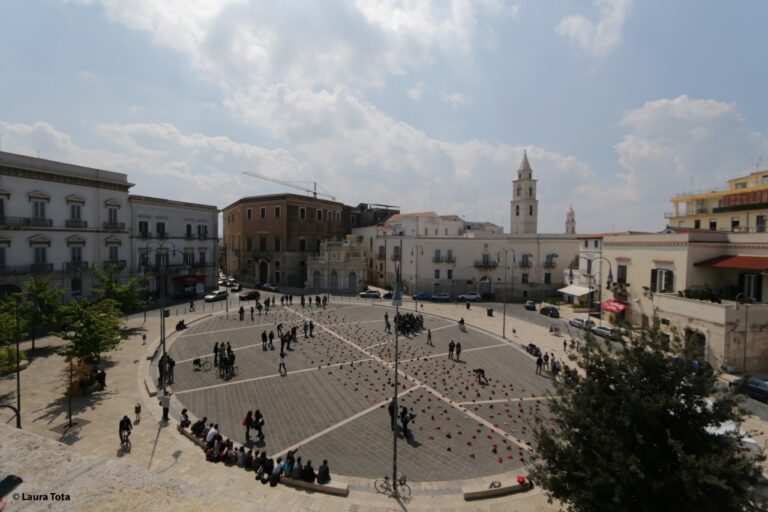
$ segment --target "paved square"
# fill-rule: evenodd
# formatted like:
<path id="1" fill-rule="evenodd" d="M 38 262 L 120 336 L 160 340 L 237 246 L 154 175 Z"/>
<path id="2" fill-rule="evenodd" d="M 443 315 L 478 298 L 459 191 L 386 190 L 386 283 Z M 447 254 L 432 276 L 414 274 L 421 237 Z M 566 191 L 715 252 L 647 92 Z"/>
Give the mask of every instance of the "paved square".
<path id="1" fill-rule="evenodd" d="M 218 314 L 179 334 L 168 350 L 177 361 L 172 389 L 181 403 L 197 416 L 219 423 L 222 434 L 242 444 L 245 440 L 242 420 L 247 410 L 260 409 L 266 419 L 265 442 L 253 445 L 275 456 L 300 446 L 298 454 L 316 464 L 327 458 L 335 474 L 372 478 L 380 477 L 390 470 L 393 439 L 387 407 L 393 392 L 395 334 L 385 332 L 385 313 L 394 326 L 394 308 L 369 304 L 330 304 L 326 309 L 302 308 L 297 305 L 276 308 L 251 320 L 248 307 L 243 321 L 231 310 L 228 319 Z M 416 414 L 409 438 L 398 441 L 400 468 L 413 481 L 436 481 L 483 477 L 518 469 L 530 455 L 530 435 L 534 414 L 545 411 L 545 395 L 551 388 L 551 380 L 534 374 L 534 359 L 511 343 L 469 326 L 466 332 L 460 332 L 455 322 L 440 317 L 424 316 L 425 331 L 408 337 L 399 336 L 401 404 Z M 211 360 L 214 342 L 229 342 L 236 354 L 237 376 L 224 382 L 213 367 L 207 371 L 193 371 L 191 362 L 195 357 Z M 286 354 L 287 377 L 278 374 L 279 338 L 275 339 L 275 350 L 262 350 L 261 332 L 275 331 L 279 322 L 285 331 L 296 325 L 299 339 Z M 462 349 L 459 361 L 446 357 L 450 340 L 461 343 Z M 479 385 L 472 370 L 483 367 L 490 382 Z M 314 322 L 314 336 L 304 339 L 303 322 Z M 426 328 L 432 330 L 432 345 L 427 344 Z"/>

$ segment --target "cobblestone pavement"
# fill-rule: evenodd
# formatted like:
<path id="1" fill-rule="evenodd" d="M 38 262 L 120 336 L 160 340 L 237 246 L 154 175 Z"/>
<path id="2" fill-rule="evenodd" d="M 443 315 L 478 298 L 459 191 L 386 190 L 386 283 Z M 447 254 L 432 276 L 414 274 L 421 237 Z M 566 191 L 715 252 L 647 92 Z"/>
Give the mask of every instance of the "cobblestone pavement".
<path id="1" fill-rule="evenodd" d="M 241 422 L 247 410 L 259 409 L 266 417 L 265 440 L 252 445 L 277 455 L 300 446 L 299 454 L 318 462 L 327 457 L 336 474 L 374 479 L 388 472 L 393 442 L 387 405 L 393 393 L 395 334 L 385 332 L 385 313 L 393 323 L 394 311 L 373 305 L 332 303 L 325 309 L 303 309 L 298 306 L 279 308 L 267 316 L 228 320 L 218 315 L 204 320 L 178 335 L 168 351 L 179 361 L 172 390 L 177 400 L 197 417 L 205 417 L 218 424 L 223 435 L 243 444 L 246 440 Z M 536 407 L 550 388 L 550 379 L 534 374 L 533 359 L 514 344 L 471 326 L 463 333 L 454 321 L 426 314 L 424 327 L 432 330 L 432 345 L 427 344 L 426 332 L 399 339 L 401 405 L 408 406 L 417 416 L 408 438 L 399 443 L 401 467 L 412 481 L 440 481 L 482 477 L 521 469 L 531 449 L 529 431 Z M 210 359 L 214 342 L 231 342 L 239 369 L 236 377 L 224 382 L 214 367 L 207 371 L 194 371 L 190 363 L 195 356 Z M 273 350 L 262 350 L 261 332 L 277 331 L 277 324 L 282 322 L 284 331 L 299 326 L 299 339 L 286 354 L 287 376 L 282 376 L 277 372 L 279 345 Z M 448 342 L 460 343 L 463 349 L 459 360 L 448 358 Z M 490 383 L 479 385 L 472 370 L 483 367 Z M 304 338 L 301 326 L 310 319 L 315 326 L 314 337 Z"/>

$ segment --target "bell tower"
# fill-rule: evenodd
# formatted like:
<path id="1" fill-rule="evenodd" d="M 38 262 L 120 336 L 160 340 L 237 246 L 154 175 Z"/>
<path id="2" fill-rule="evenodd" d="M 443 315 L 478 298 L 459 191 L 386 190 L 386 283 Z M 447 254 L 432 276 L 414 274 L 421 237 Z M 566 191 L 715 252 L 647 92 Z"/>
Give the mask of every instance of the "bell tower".
<path id="1" fill-rule="evenodd" d="M 517 179 L 513 181 L 513 198 L 511 202 L 511 211 L 510 234 L 537 234 L 538 201 L 536 198 L 536 186 L 537 180 L 532 178 L 532 170 L 527 157 L 527 151 L 524 149 L 524 155 L 517 172 Z"/>
<path id="2" fill-rule="evenodd" d="M 575 213 L 572 206 L 568 209 L 565 225 L 565 234 L 576 234 L 576 230 Z"/>

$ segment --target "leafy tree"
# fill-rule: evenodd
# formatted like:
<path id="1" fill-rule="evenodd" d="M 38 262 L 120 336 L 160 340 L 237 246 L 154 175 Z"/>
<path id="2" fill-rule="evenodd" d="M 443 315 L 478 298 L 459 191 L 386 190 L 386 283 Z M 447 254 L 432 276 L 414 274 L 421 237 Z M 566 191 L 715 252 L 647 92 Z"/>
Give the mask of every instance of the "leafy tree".
<path id="1" fill-rule="evenodd" d="M 64 349 L 67 356 L 76 358 L 86 363 L 95 363 L 99 361 L 102 352 L 113 347 L 119 341 L 120 331 L 119 317 L 121 313 L 115 301 L 109 300 L 101 300 L 91 304 L 72 302 L 67 305 L 66 320 L 69 329 L 59 335 L 70 344 Z"/>
<path id="2" fill-rule="evenodd" d="M 26 332 L 28 324 L 25 316 L 20 309 L 18 316 L 16 311 L 17 305 L 17 300 L 18 295 L 8 297 L 8 299 L 0 303 L 0 345 L 15 343 L 16 337 L 16 323 L 18 317 L 20 337 Z"/>
<path id="3" fill-rule="evenodd" d="M 754 455 L 741 450 L 737 433 L 715 434 L 712 429 L 728 421 L 739 420 L 732 395 L 719 395 L 707 400 L 714 392 L 715 377 L 711 371 L 692 372 L 692 361 L 681 358 L 671 358 L 665 349 L 669 342 L 656 328 L 614 353 L 590 338 L 579 350 L 578 369 L 566 369 L 556 382 L 554 395 L 548 404 L 551 420 L 539 418 L 534 429 L 534 438 L 538 446 L 530 477 L 548 491 L 549 497 L 559 500 L 571 511 L 722 511 L 749 510 L 755 507 L 752 489 L 759 475 Z"/>
<path id="4" fill-rule="evenodd" d="M 120 283 L 116 275 L 116 267 L 110 266 L 104 272 L 94 266 L 94 273 L 100 285 L 93 289 L 93 296 L 96 301 L 105 300 L 111 300 L 116 302 L 121 312 L 125 314 L 143 309 L 146 305 L 146 284 L 144 279 L 135 277 L 131 278 L 125 283 Z"/>
<path id="5" fill-rule="evenodd" d="M 48 277 L 44 276 L 36 276 L 25 285 L 21 312 L 25 319 L 29 319 L 29 325 L 31 329 L 32 349 L 35 349 L 36 327 L 40 325 L 50 326 L 59 324 L 61 319 L 63 289 L 59 286 L 52 286 Z"/>

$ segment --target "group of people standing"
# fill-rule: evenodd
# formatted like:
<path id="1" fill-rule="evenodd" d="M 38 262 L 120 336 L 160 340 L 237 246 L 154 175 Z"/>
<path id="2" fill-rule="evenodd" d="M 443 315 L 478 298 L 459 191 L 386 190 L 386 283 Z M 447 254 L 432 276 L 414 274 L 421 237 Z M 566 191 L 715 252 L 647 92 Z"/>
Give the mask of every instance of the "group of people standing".
<path id="1" fill-rule="evenodd" d="M 214 367 L 218 367 L 220 376 L 225 380 L 229 380 L 234 376 L 235 360 L 236 358 L 229 342 L 220 344 L 216 342 L 213 347 L 214 359 Z"/>
<path id="2" fill-rule="evenodd" d="M 160 357 L 158 364 L 158 376 L 159 386 L 166 384 L 173 384 L 174 378 L 174 370 L 176 362 L 169 354 L 165 353 Z"/>

